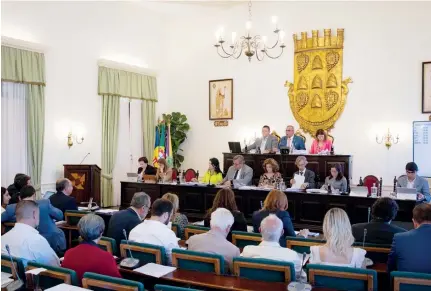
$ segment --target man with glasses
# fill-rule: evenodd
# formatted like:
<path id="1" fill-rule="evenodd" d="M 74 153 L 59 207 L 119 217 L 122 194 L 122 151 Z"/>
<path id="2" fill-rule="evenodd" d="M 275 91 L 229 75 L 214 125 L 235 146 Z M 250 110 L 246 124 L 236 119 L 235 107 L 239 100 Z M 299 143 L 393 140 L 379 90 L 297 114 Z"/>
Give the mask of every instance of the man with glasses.
<path id="1" fill-rule="evenodd" d="M 409 162 L 406 166 L 406 175 L 399 178 L 397 182 L 397 187 L 410 188 L 417 188 L 417 202 L 431 202 L 430 190 L 429 185 L 427 180 L 417 175 L 418 169 L 417 164 L 413 162 Z"/>
<path id="2" fill-rule="evenodd" d="M 303 139 L 300 137 L 295 135 L 294 132 L 294 128 L 291 124 L 286 127 L 286 136 L 282 137 L 279 144 L 279 148 L 286 147 L 292 150 L 292 149 L 299 150 L 306 150 L 305 144 Z"/>

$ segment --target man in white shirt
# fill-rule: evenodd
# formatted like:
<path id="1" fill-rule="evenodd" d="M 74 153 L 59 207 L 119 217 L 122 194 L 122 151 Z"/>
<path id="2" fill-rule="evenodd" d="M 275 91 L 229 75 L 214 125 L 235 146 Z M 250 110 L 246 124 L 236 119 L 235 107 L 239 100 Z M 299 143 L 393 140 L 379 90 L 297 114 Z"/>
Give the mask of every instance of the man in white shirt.
<path id="1" fill-rule="evenodd" d="M 173 231 L 167 226 L 173 213 L 173 204 L 169 200 L 159 198 L 153 204 L 151 210 L 151 218 L 145 220 L 132 229 L 128 238 L 132 241 L 140 243 L 145 243 L 162 246 L 165 248 L 168 264 L 171 265 L 172 259 L 172 248 L 179 248 L 178 239 Z"/>
<path id="2" fill-rule="evenodd" d="M 278 139 L 274 136 L 270 134 L 270 127 L 266 125 L 264 125 L 262 129 L 262 136 L 261 138 L 257 138 L 255 142 L 247 147 L 247 150 L 251 150 L 254 149 L 259 150 L 260 153 L 264 154 L 272 152 L 274 153 L 278 151 Z"/>
<path id="3" fill-rule="evenodd" d="M 279 240 L 283 233 L 283 223 L 275 214 L 271 214 L 261 221 L 260 231 L 262 235 L 262 242 L 257 246 L 252 246 L 250 245 L 245 247 L 241 255 L 243 257 L 253 258 L 268 259 L 274 260 L 291 262 L 294 264 L 296 273 L 299 273 L 301 269 L 301 260 L 300 255 L 296 252 L 290 249 L 281 247 L 279 243 Z"/>
<path id="4" fill-rule="evenodd" d="M 24 265 L 27 265 L 27 261 L 34 261 L 43 264 L 53 266 L 60 266 L 60 261 L 53 249 L 50 246 L 48 242 L 36 229 L 39 223 L 39 206 L 35 201 L 29 200 L 22 200 L 17 204 L 15 213 L 17 221 L 12 229 L 1 237 L 1 253 L 7 255 L 6 245 L 8 245 L 12 256 L 24 259 Z"/>

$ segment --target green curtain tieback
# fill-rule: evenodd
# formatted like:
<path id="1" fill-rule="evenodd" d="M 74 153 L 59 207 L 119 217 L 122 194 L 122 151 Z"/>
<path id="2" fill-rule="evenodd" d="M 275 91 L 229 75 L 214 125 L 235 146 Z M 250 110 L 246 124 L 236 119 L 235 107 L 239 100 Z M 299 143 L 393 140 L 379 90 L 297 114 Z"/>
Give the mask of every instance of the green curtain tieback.
<path id="1" fill-rule="evenodd" d="M 102 173 L 103 174 L 101 174 L 103 178 L 110 180 L 114 179 L 113 178 L 112 174 L 110 175 Z"/>

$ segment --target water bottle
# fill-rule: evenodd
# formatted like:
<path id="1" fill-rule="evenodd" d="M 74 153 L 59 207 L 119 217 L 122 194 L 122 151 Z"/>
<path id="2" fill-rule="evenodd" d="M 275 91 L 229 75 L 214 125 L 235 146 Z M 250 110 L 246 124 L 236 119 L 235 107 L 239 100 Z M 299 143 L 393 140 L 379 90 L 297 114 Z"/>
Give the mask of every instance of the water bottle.
<path id="1" fill-rule="evenodd" d="M 375 183 L 373 183 L 373 186 L 371 188 L 371 197 L 376 199 L 378 190 Z"/>

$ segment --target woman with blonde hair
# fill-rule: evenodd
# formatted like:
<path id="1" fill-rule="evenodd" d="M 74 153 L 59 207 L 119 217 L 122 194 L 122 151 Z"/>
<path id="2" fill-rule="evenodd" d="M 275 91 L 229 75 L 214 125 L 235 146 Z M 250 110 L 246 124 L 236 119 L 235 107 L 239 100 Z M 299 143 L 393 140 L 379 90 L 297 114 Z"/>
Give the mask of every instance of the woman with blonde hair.
<path id="1" fill-rule="evenodd" d="M 162 196 L 162 199 L 165 199 L 170 201 L 173 205 L 173 213 L 171 217 L 171 222 L 178 225 L 178 234 L 177 232 L 178 237 L 183 238 L 184 236 L 184 230 L 185 228 L 188 224 L 188 219 L 185 215 L 180 213 L 179 210 L 179 199 L 177 195 L 171 193 L 167 193 Z"/>
<path id="2" fill-rule="evenodd" d="M 325 244 L 321 246 L 310 246 L 310 263 L 315 264 L 320 264 L 358 268 L 365 267 L 365 257 L 366 251 L 360 248 L 353 248 L 354 239 L 350 222 L 346 213 L 343 209 L 337 208 L 332 208 L 325 214 L 323 225 L 323 233 L 326 240 Z"/>
<path id="3" fill-rule="evenodd" d="M 159 158 L 157 162 L 158 166 L 156 174 L 156 181 L 167 182 L 172 182 L 172 168 L 169 168 L 167 164 L 166 159 L 162 158 Z"/>

